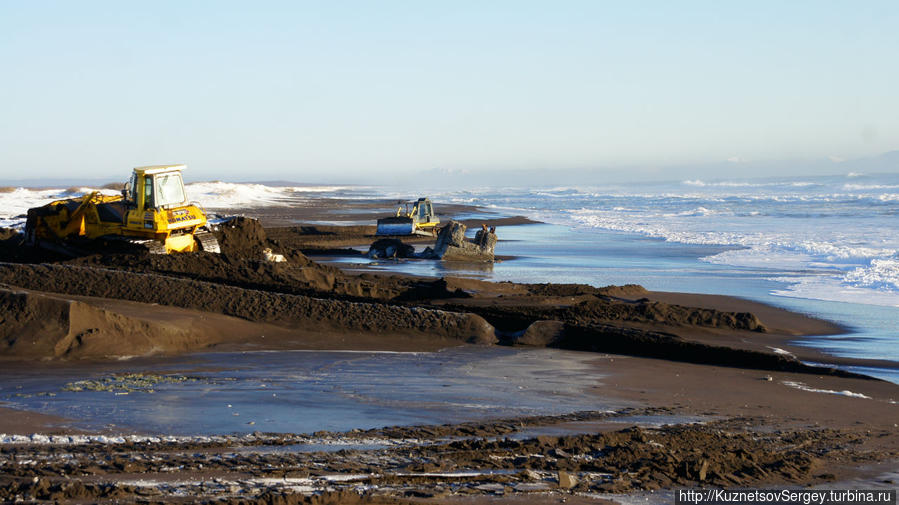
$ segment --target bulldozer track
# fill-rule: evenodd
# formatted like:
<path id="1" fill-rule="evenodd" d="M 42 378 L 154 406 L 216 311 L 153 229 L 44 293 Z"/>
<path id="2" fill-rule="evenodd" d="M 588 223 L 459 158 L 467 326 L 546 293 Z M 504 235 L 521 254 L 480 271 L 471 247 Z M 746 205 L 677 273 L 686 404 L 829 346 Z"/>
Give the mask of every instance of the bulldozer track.
<path id="1" fill-rule="evenodd" d="M 218 254 L 221 252 L 220 246 L 216 238 L 212 233 L 206 232 L 197 232 L 194 236 L 200 247 L 201 251 Z"/>
<path id="2" fill-rule="evenodd" d="M 149 241 L 144 243 L 144 245 L 147 249 L 150 254 L 167 254 L 167 250 L 163 242 L 155 241 Z"/>

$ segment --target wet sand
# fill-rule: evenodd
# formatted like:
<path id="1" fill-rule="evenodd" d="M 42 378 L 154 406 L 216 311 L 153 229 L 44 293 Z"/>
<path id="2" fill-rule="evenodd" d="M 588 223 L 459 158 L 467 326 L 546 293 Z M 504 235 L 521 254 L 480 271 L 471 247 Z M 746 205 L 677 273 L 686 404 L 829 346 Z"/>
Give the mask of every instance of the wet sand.
<path id="1" fill-rule="evenodd" d="M 388 202 L 323 201 L 314 207 L 261 209 L 253 212 L 263 222 L 243 221 L 218 231 L 225 254 L 146 258 L 101 256 L 70 260 L 21 250 L 10 237 L 0 245 L 0 281 L 7 322 L 1 335 L 7 369 L 40 361 L 45 367 L 78 366 L 90 371 L 122 356 L 164 357 L 194 352 L 320 349 L 429 351 L 458 345 L 548 347 L 585 351 L 600 383 L 589 393 L 604 401 L 626 402 L 605 412 L 525 417 L 460 424 L 318 433 L 318 439 L 358 444 L 350 452 L 290 452 L 289 447 L 310 440 L 296 435 L 226 436 L 211 442 L 177 438 L 165 443 L 39 443 L 40 439 L 10 439 L 0 449 L 7 475 L 0 478 L 0 499 L 134 500 L 143 495 L 159 502 L 182 496 L 292 503 L 314 500 L 337 503 L 360 499 L 372 502 L 494 503 L 579 501 L 597 503 L 609 492 L 629 493 L 689 486 L 819 485 L 853 478 L 874 479 L 883 466 L 899 462 L 899 385 L 802 363 L 865 365 L 872 361 L 837 359 L 790 343 L 798 336 L 840 333 L 842 329 L 828 322 L 731 297 L 649 292 L 637 286 L 598 288 L 574 285 L 520 285 L 453 278 L 435 279 L 369 273 L 352 274 L 310 261 L 301 251 L 334 250 L 368 242 L 372 229 L 360 223 L 379 214 Z M 3 410 L 0 433 L 74 433 L 69 419 Z M 666 427 L 651 423 L 635 431 L 613 419 L 703 420 Z M 478 223 L 510 218 L 467 208 L 442 206 Z M 268 264 L 259 257 L 265 245 L 285 254 L 289 264 Z M 375 439 L 400 448 L 358 449 Z M 346 228 L 323 224 L 346 215 L 353 216 Z M 183 468 L 173 486 L 170 468 Z M 73 485 L 61 473 L 80 476 Z M 76 460 L 65 463 L 62 455 L 72 453 Z M 250 450 L 261 446 L 289 451 Z"/>

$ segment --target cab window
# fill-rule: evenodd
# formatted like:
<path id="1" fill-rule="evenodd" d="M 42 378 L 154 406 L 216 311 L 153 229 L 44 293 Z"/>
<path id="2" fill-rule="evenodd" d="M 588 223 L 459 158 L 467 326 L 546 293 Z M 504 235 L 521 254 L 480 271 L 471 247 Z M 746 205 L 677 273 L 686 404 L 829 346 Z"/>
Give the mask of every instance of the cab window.
<path id="1" fill-rule="evenodd" d="M 153 180 L 152 176 L 144 176 L 144 209 L 154 208 L 156 206 L 154 202 Z"/>
<path id="2" fill-rule="evenodd" d="M 158 207 L 179 206 L 184 204 L 187 200 L 180 173 L 158 174 L 156 180 L 156 203 Z"/>

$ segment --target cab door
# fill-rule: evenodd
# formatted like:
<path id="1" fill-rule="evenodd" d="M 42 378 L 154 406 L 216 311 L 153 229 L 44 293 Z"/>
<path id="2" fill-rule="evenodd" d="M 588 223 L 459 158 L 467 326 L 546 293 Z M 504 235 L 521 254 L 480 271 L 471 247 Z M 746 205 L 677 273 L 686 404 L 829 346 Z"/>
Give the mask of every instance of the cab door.
<path id="1" fill-rule="evenodd" d="M 152 175 L 146 175 L 134 174 L 131 183 L 131 201 L 127 202 L 129 208 L 126 219 L 126 227 L 131 230 L 138 231 L 146 231 L 151 232 L 155 230 L 154 183 Z"/>

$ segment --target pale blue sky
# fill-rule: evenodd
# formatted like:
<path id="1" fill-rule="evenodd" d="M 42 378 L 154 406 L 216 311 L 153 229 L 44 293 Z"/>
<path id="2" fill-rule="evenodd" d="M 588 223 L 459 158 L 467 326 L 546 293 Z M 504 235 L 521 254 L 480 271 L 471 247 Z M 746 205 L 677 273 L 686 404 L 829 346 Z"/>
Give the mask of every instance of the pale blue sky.
<path id="1" fill-rule="evenodd" d="M 553 171 L 657 171 L 731 161 L 733 175 L 751 175 L 753 163 L 806 159 L 853 159 L 899 148 L 899 2 L 609 2 L 597 1 L 419 2 L 129 2 L 0 0 L 0 168 L 3 178 L 84 176 L 119 178 L 135 165 L 182 162 L 191 166 L 191 178 L 369 181 L 376 174 L 451 171 L 531 170 L 551 176 Z"/>

